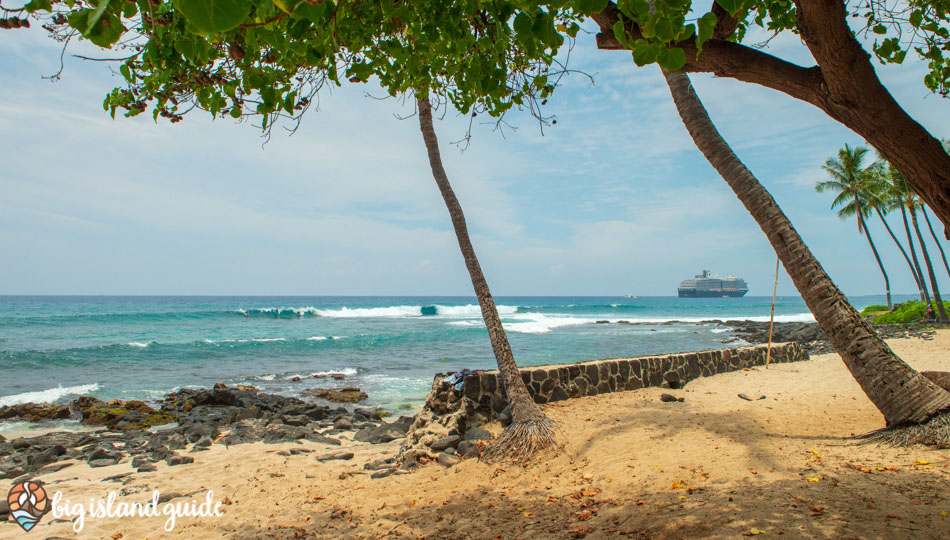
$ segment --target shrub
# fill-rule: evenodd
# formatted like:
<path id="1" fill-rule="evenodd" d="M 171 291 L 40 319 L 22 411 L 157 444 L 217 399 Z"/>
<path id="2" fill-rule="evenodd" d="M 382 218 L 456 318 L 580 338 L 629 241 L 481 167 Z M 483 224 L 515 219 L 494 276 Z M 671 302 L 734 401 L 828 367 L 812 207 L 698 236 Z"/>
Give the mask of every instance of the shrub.
<path id="1" fill-rule="evenodd" d="M 888 312 L 888 307 L 884 305 L 872 305 L 865 308 L 861 311 L 861 315 L 865 316 L 870 315 L 876 313 L 884 312 Z"/>
<path id="2" fill-rule="evenodd" d="M 926 310 L 927 304 L 921 301 L 909 301 L 895 306 L 894 311 L 873 318 L 873 323 L 878 324 L 907 323 L 922 320 Z M 950 312 L 950 302 L 943 302 L 946 309 Z"/>

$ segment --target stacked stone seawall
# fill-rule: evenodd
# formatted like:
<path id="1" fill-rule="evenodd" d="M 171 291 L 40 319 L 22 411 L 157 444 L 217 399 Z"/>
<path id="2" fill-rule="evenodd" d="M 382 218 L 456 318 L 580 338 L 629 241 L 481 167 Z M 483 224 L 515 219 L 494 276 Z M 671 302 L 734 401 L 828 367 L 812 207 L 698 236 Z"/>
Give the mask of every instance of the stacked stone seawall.
<path id="1" fill-rule="evenodd" d="M 540 404 L 586 396 L 651 387 L 681 388 L 693 379 L 764 365 L 768 352 L 767 345 L 617 359 L 607 359 L 574 364 L 550 365 L 520 368 L 520 373 L 533 399 Z M 464 434 L 467 430 L 495 419 L 508 405 L 498 372 L 492 370 L 465 376 L 462 391 L 456 391 L 446 379 L 451 374 L 441 373 L 436 375 L 425 405 L 410 431 L 407 446 L 422 449 L 441 437 Z M 808 352 L 797 343 L 771 344 L 770 363 L 783 363 L 808 360 Z"/>

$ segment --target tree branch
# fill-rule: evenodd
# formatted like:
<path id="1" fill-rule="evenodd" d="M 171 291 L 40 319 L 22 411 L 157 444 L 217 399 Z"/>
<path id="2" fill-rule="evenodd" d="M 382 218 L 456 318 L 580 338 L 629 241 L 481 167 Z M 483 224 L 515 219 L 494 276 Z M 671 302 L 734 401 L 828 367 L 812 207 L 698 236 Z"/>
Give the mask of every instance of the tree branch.
<path id="1" fill-rule="evenodd" d="M 688 57 L 684 72 L 704 72 L 764 86 L 787 94 L 795 98 L 812 104 L 830 114 L 827 91 L 824 87 L 822 69 L 817 66 L 807 68 L 786 61 L 753 48 L 721 39 L 712 38 L 704 42 L 702 53 L 698 54 L 695 42 L 692 38 L 676 43 L 676 47 L 682 48 Z M 610 2 L 603 11 L 592 16 L 601 28 L 601 33 L 596 35 L 597 48 L 607 50 L 622 50 L 627 48 L 614 37 L 613 26 L 624 18 L 614 2 Z M 642 35 L 638 27 L 629 20 L 624 20 L 625 26 L 632 40 L 640 39 Z M 728 25 L 720 17 L 721 33 L 729 32 Z"/>

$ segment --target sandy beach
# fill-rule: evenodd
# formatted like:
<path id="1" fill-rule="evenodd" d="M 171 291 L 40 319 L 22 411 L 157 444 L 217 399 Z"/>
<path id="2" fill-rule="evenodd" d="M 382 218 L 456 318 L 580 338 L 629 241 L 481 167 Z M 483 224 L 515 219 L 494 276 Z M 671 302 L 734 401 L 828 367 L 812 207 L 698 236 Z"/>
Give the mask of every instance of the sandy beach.
<path id="1" fill-rule="evenodd" d="M 56 491 L 73 504 L 117 492 L 116 501 L 147 502 L 155 489 L 172 503 L 203 502 L 211 489 L 222 516 L 178 518 L 171 532 L 163 530 L 167 517 L 85 519 L 83 530 L 76 534 L 71 521 L 47 515 L 28 537 L 157 539 L 162 538 L 446 538 L 504 539 L 533 538 L 736 538 L 744 535 L 771 538 L 950 539 L 950 451 L 918 447 L 899 449 L 856 444 L 850 437 L 883 427 L 883 419 L 860 390 L 837 355 L 829 353 L 804 362 L 751 369 L 692 381 L 682 390 L 647 389 L 575 399 L 545 406 L 546 413 L 560 425 L 565 451 L 523 466 L 498 466 L 469 459 L 447 469 L 433 462 L 411 473 L 371 479 L 363 464 L 398 452 L 400 440 L 377 446 L 345 440 L 342 449 L 313 442 L 224 446 L 193 454 L 196 463 L 170 467 L 159 463 L 157 471 L 103 479 L 131 472 L 128 462 L 91 470 L 83 462 L 41 477 L 51 498 Z M 950 331 L 943 330 L 931 342 L 915 338 L 888 340 L 893 349 L 918 370 L 950 370 Z M 28 538 L 15 524 L 0 525 L 0 538 Z M 343 450 L 355 454 L 350 460 L 318 461 L 317 456 Z M 663 391 L 685 398 L 685 402 L 665 403 L 658 398 Z M 749 402 L 738 397 L 739 392 L 758 399 Z"/>

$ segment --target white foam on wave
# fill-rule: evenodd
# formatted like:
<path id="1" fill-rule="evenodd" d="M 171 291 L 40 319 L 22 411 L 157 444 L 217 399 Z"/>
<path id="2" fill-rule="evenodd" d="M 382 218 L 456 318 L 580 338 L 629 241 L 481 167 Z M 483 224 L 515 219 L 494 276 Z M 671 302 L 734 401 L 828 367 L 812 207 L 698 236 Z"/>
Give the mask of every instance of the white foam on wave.
<path id="1" fill-rule="evenodd" d="M 693 317 L 649 317 L 645 318 L 627 317 L 604 319 L 612 323 L 617 323 L 622 321 L 641 324 L 657 324 L 681 322 L 681 323 L 694 324 L 706 321 L 717 320 L 734 320 L 760 322 L 769 322 L 769 315 L 757 316 L 745 316 L 741 315 L 733 316 L 709 315 L 711 316 Z M 815 322 L 814 316 L 810 313 L 798 313 L 800 314 L 778 315 L 774 317 L 774 322 Z"/>
<path id="2" fill-rule="evenodd" d="M 324 336 L 312 336 L 305 339 L 308 341 L 324 341 L 330 338 Z"/>
<path id="3" fill-rule="evenodd" d="M 67 387 L 60 385 L 56 388 L 39 391 L 29 392 L 7 396 L 0 397 L 0 406 L 7 406 L 33 402 L 34 403 L 52 403 L 66 396 L 75 395 L 81 395 L 98 390 L 100 386 L 96 383 Z"/>
<path id="4" fill-rule="evenodd" d="M 332 310 L 314 309 L 314 313 L 322 317 L 337 318 L 363 318 L 386 317 L 422 317 L 422 306 L 403 306 L 397 306 L 370 308 L 351 308 L 343 307 L 337 310 Z"/>
<path id="5" fill-rule="evenodd" d="M 507 322 L 503 322 L 504 330 L 522 333 L 549 333 L 552 329 L 561 327 L 594 323 L 596 319 L 564 316 L 550 316 L 538 313 L 533 314 L 519 314 L 515 321 Z M 529 319 L 526 321 L 521 321 L 524 319 Z"/>
<path id="6" fill-rule="evenodd" d="M 448 325 L 455 326 L 470 327 L 477 326 L 481 326 L 484 324 L 482 321 L 466 320 L 460 321 L 454 321 L 445 323 Z"/>
<path id="7" fill-rule="evenodd" d="M 136 342 L 130 342 L 126 344 L 129 346 L 139 348 L 144 348 L 148 347 L 151 343 Z"/>
<path id="8" fill-rule="evenodd" d="M 352 376 L 358 374 L 358 370 L 353 368 L 346 368 L 339 370 L 335 370 L 316 372 L 310 374 L 311 377 L 324 377 L 334 375 L 339 375 Z"/>
<path id="9" fill-rule="evenodd" d="M 456 316 L 481 316 L 481 310 L 479 305 L 468 304 L 463 306 L 453 306 L 435 305 L 437 315 Z M 497 305 L 496 308 L 499 314 L 506 315 L 517 314 L 519 306 Z"/>

